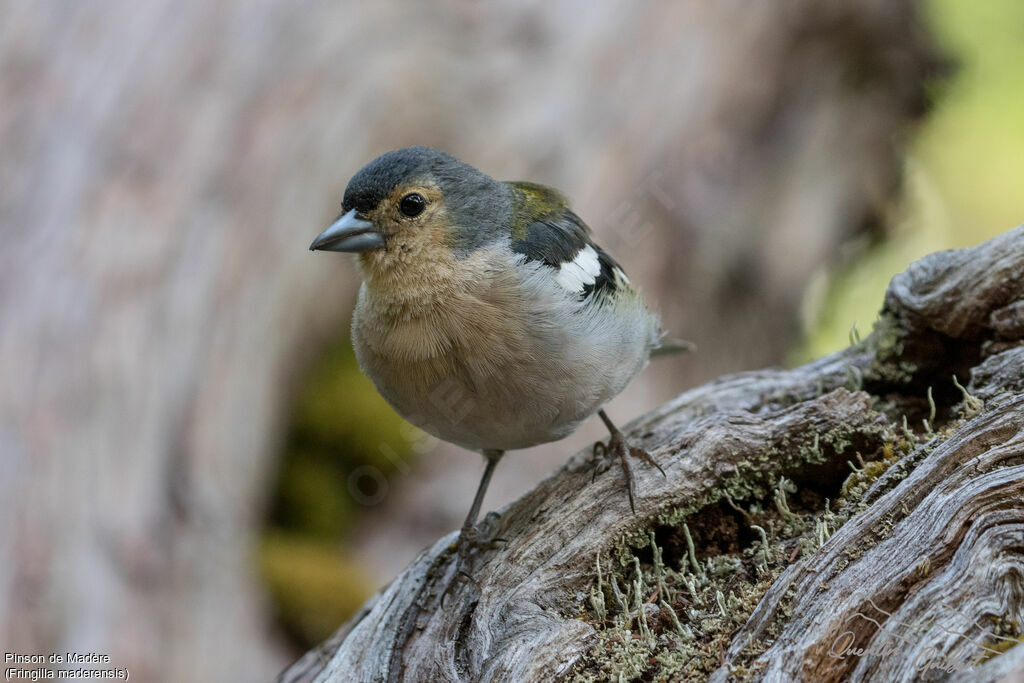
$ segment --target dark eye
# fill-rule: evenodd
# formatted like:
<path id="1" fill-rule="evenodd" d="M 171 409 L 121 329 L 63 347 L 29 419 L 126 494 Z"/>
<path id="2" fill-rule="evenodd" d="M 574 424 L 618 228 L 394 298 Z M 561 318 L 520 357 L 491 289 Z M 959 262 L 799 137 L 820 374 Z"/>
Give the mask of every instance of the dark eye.
<path id="1" fill-rule="evenodd" d="M 399 207 L 401 212 L 408 217 L 414 217 L 422 213 L 426 206 L 426 201 L 421 194 L 413 192 L 406 195 L 400 200 Z"/>

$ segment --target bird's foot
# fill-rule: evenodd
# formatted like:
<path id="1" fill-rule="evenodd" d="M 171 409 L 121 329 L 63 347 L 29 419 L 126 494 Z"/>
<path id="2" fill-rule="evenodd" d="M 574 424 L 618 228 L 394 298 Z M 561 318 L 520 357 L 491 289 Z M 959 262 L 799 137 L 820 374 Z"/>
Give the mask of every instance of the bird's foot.
<path id="1" fill-rule="evenodd" d="M 593 465 L 591 483 L 593 483 L 598 475 L 602 474 L 610 468 L 612 459 L 607 447 L 601 440 L 594 443 L 592 450 L 592 457 Z"/>
<path id="2" fill-rule="evenodd" d="M 457 573 L 465 578 L 472 578 L 470 574 L 473 556 L 479 551 L 490 550 L 500 547 L 500 544 L 507 543 L 506 539 L 498 538 L 493 535 L 495 524 L 498 518 L 497 513 L 491 512 L 478 524 L 467 524 L 462 527 L 456 547 L 457 565 Z"/>
<path id="3" fill-rule="evenodd" d="M 474 524 L 464 525 L 455 546 L 456 565 L 454 574 L 441 595 L 441 606 L 444 607 L 445 601 L 453 588 L 466 582 L 473 585 L 477 591 L 481 591 L 481 586 L 472 573 L 474 555 L 479 551 L 497 548 L 499 544 L 506 543 L 507 539 L 493 537 L 493 522 L 497 517 L 496 513 L 490 513 L 480 525 Z"/>
<path id="4" fill-rule="evenodd" d="M 629 457 L 634 457 L 642 459 L 659 470 L 663 477 L 667 475 L 663 469 L 646 450 L 631 446 L 620 431 L 613 430 L 607 446 L 602 442 L 595 443 L 593 450 L 595 461 L 594 473 L 592 479 L 609 468 L 613 460 L 618 459 L 627 480 L 627 489 L 631 510 L 635 514 L 635 482 L 629 462 Z"/>

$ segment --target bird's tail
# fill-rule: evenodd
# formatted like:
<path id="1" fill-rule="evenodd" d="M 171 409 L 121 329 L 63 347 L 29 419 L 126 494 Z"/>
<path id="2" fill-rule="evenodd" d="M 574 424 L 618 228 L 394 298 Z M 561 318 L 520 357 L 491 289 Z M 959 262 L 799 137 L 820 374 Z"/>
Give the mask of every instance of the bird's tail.
<path id="1" fill-rule="evenodd" d="M 659 339 L 659 345 L 651 350 L 650 357 L 654 358 L 679 354 L 679 353 L 695 351 L 697 346 L 694 343 L 684 340 L 672 338 L 663 338 Z"/>

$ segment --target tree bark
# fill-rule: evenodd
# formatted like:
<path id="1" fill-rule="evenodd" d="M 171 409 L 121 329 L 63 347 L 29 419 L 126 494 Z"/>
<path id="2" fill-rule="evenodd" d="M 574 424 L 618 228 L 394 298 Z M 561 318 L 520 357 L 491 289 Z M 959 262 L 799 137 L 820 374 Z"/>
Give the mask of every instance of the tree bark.
<path id="1" fill-rule="evenodd" d="M 632 515 L 618 467 L 593 476 L 591 456 L 583 451 L 524 497 L 484 520 L 485 531 L 503 540 L 475 555 L 470 579 L 455 574 L 454 532 L 440 539 L 325 643 L 282 674 L 281 681 L 634 679 L 653 680 L 921 680 L 994 681 L 1024 673 L 1024 466 L 1024 225 L 974 248 L 931 254 L 892 279 L 875 331 L 845 350 L 792 370 L 771 369 L 725 377 L 684 394 L 629 426 L 628 435 L 657 459 L 668 475 L 638 464 L 640 498 Z"/>
<path id="2" fill-rule="evenodd" d="M 386 150 L 415 143 L 438 146 L 496 176 L 544 181 L 566 191 L 605 245 L 660 306 L 666 326 L 706 346 L 701 362 L 662 372 L 679 383 L 773 362 L 798 334 L 799 300 L 814 272 L 832 262 L 849 236 L 863 233 L 899 185 L 906 134 L 922 114 L 926 81 L 941 61 L 913 0 L 762 3 L 615 3 L 584 16 L 575 5 L 515 2 L 429 4 L 406 0 L 369 3 L 171 0 L 83 2 L 36 0 L 4 4 L 0 32 L 0 496 L 0 643 L 11 652 L 95 651 L 108 654 L 138 681 L 254 680 L 282 666 L 287 657 L 253 566 L 253 549 L 287 421 L 290 385 L 315 349 L 344 329 L 357 286 L 354 270 L 342 259 L 310 256 L 308 242 L 336 215 L 346 181 L 364 163 Z M 450 513 L 443 504 L 461 484 L 444 455 L 436 455 L 388 506 L 414 530 Z M 400 546 L 401 523 L 364 534 Z M 653 403 L 650 374 L 624 401 Z M 519 465 L 502 463 L 506 482 Z"/>

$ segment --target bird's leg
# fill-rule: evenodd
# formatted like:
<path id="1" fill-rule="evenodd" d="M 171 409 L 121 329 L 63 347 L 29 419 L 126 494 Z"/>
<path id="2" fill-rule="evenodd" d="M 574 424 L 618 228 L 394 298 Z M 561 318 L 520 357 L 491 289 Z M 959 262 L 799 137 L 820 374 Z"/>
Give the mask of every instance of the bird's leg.
<path id="1" fill-rule="evenodd" d="M 662 475 L 666 476 L 665 472 L 657 462 L 643 449 L 630 446 L 621 432 L 611 421 L 602 408 L 598 413 L 611 435 L 608 445 L 604 450 L 610 456 L 618 456 L 623 471 L 627 479 L 628 493 L 631 511 L 635 513 L 635 485 L 628 459 L 629 456 L 641 458 L 658 469 Z M 597 448 L 595 444 L 595 456 L 597 453 Z"/>
<path id="2" fill-rule="evenodd" d="M 491 478 L 498 462 L 505 451 L 492 449 L 485 449 L 483 453 L 486 463 L 484 472 L 482 476 L 470 510 L 461 529 L 458 545 L 458 550 L 460 571 L 469 566 L 469 555 L 474 546 L 478 544 L 480 540 L 478 530 L 475 523 Z"/>

